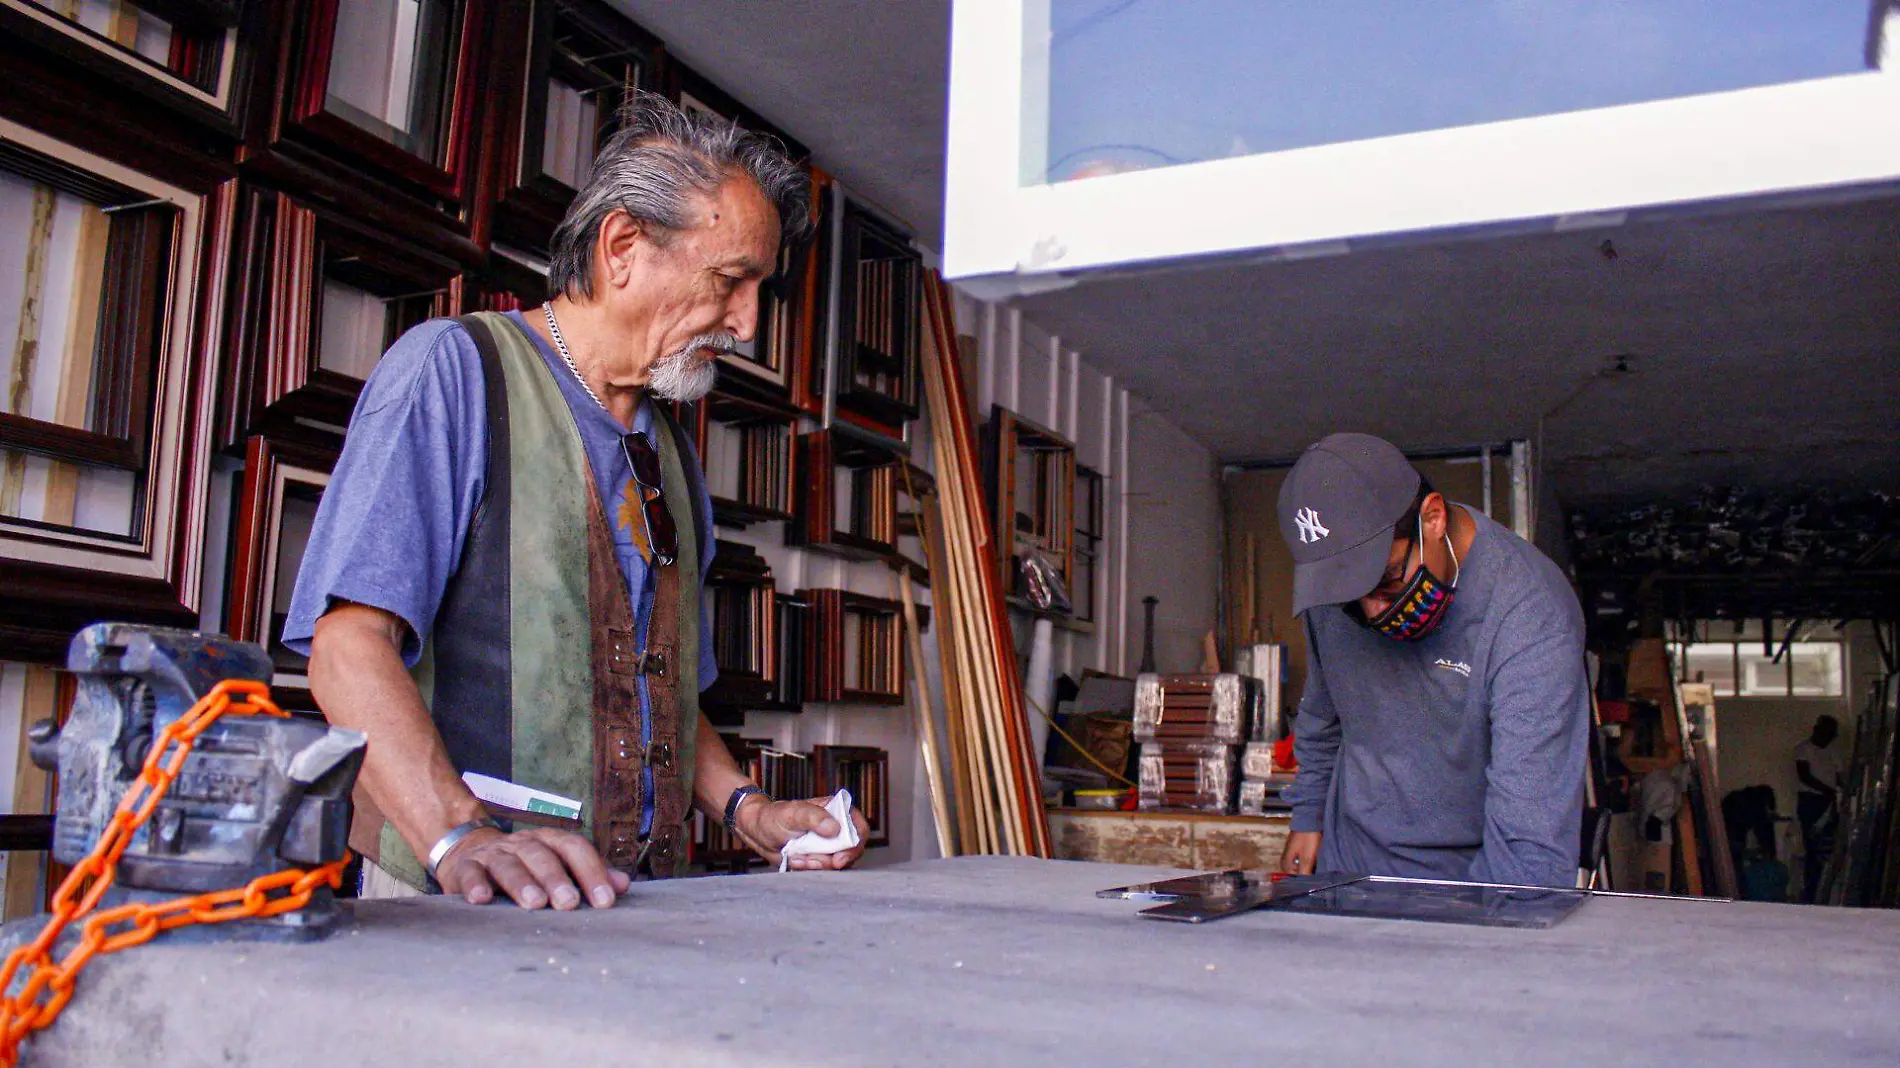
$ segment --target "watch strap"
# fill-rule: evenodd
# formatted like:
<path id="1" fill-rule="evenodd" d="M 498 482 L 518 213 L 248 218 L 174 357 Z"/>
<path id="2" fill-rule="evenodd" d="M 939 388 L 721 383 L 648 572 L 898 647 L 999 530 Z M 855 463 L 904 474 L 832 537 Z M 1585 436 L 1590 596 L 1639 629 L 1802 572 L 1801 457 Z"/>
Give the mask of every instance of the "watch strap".
<path id="1" fill-rule="evenodd" d="M 736 820 L 737 814 L 746 797 L 756 794 L 771 800 L 770 796 L 759 786 L 752 784 L 746 784 L 734 789 L 725 806 L 723 822 L 727 832 L 737 837 Z"/>

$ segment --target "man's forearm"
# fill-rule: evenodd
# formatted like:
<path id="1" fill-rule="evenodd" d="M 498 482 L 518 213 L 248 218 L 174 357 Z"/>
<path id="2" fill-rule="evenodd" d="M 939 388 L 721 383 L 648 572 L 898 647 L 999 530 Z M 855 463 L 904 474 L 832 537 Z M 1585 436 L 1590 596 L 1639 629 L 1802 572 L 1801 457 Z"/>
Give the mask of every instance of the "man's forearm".
<path id="1" fill-rule="evenodd" d="M 331 724 L 364 732 L 371 740 L 358 783 L 420 859 L 451 828 L 486 814 L 482 805 L 460 780 L 417 688 L 404 667 L 399 653 L 404 624 L 391 615 L 365 606 L 343 605 L 326 614 L 316 625 L 310 664 L 311 691 Z"/>
<path id="2" fill-rule="evenodd" d="M 701 713 L 697 724 L 695 774 L 695 802 L 700 811 L 713 820 L 723 820 L 726 803 L 735 789 L 753 781 L 738 766 L 719 734 Z"/>

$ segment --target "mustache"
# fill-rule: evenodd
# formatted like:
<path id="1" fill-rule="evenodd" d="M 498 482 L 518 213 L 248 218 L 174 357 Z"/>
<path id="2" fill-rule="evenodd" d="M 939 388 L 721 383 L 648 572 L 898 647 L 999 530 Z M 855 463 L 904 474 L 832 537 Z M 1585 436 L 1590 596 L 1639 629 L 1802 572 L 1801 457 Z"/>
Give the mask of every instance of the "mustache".
<path id="1" fill-rule="evenodd" d="M 724 332 L 698 334 L 670 356 L 673 358 L 683 358 L 702 349 L 710 349 L 717 355 L 722 356 L 734 354 L 739 343 L 736 335 Z"/>

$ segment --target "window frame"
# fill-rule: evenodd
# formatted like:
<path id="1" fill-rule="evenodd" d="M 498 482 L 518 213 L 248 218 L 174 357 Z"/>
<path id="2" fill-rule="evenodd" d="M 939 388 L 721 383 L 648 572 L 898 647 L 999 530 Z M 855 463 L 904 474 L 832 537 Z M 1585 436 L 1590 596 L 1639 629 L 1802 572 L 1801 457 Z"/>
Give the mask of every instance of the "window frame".
<path id="1" fill-rule="evenodd" d="M 1792 643 L 1777 665 L 1785 676 L 1783 693 L 1742 692 L 1744 678 L 1742 654 L 1743 647 L 1760 648 L 1760 639 L 1742 638 L 1690 641 L 1670 640 L 1669 646 L 1678 683 L 1694 682 L 1689 676 L 1689 650 L 1698 647 L 1725 646 L 1730 650 L 1731 679 L 1729 691 L 1715 690 L 1716 697 L 1740 700 L 1807 700 L 1837 702 L 1846 699 L 1848 675 L 1848 644 L 1845 637 L 1802 640 Z M 1794 645 L 1829 645 L 1838 650 L 1836 657 L 1839 669 L 1835 680 L 1836 692 L 1829 694 L 1796 693 L 1794 685 Z M 1764 653 L 1754 658 L 1772 660 L 1774 653 Z M 1719 685 L 1710 681 L 1712 687 Z"/>
<path id="2" fill-rule="evenodd" d="M 1900 139 L 1869 136 L 1865 117 L 1900 111 L 1900 60 L 1860 74 L 1171 166 L 1051 184 L 1025 185 L 1026 162 L 1037 149 L 1037 118 L 1024 103 L 1048 68 L 1048 0 L 956 4 L 952 12 L 943 274 L 978 299 L 999 300 L 1072 284 L 1077 275 L 1112 268 L 1243 254 L 1290 260 L 1345 254 L 1358 244 L 1390 245 L 1489 234 L 1561 231 L 1579 225 L 1607 226 L 1732 206 L 1735 200 L 1798 201 L 1823 191 L 1836 196 L 1882 192 L 1900 179 Z M 1895 53 L 1900 12 L 1870 18 L 1868 62 Z M 1406 195 L 1393 196 L 1391 175 L 1406 175 Z M 1156 205 L 1188 205 L 1196 211 L 1157 210 Z"/>

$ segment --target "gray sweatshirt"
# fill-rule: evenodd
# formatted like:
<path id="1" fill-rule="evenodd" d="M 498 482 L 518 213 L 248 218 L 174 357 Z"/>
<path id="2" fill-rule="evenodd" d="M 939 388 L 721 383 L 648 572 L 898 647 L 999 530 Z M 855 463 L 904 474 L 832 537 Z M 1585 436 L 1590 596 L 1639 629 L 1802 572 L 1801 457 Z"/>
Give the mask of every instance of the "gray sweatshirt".
<path id="1" fill-rule="evenodd" d="M 1363 627 L 1334 605 L 1306 612 L 1309 671 L 1295 726 L 1298 777 L 1291 792 L 1292 830 L 1324 832 L 1316 870 L 1572 887 L 1577 873 L 1590 714 L 1581 608 L 1566 579 L 1550 560 L 1507 528 L 1468 508 L 1478 528 L 1441 628 L 1416 643 L 1398 642 Z"/>

